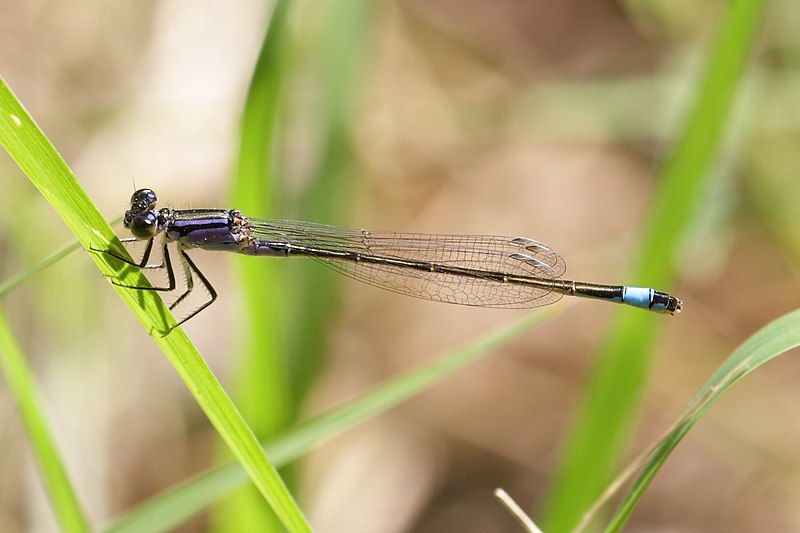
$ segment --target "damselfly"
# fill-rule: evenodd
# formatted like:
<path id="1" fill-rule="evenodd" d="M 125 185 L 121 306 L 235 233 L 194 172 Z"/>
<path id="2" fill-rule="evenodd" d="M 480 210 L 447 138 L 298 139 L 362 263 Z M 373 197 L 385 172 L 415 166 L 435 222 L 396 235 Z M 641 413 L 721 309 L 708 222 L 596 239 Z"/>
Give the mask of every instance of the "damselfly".
<path id="1" fill-rule="evenodd" d="M 164 287 L 128 287 L 142 290 L 175 291 L 176 281 L 168 244 L 177 242 L 177 254 L 186 279 L 186 289 L 170 306 L 171 311 L 193 291 L 195 275 L 208 292 L 210 298 L 172 328 L 185 322 L 216 301 L 217 293 L 189 256 L 187 250 L 198 248 L 214 251 L 227 251 L 259 256 L 307 256 L 347 276 L 384 289 L 428 300 L 465 305 L 494 308 L 531 308 L 554 303 L 566 294 L 621 303 L 656 312 L 673 314 L 681 311 L 682 305 L 678 298 L 651 288 L 608 285 L 564 280 L 565 262 L 558 254 L 542 243 L 525 237 L 378 232 L 299 221 L 245 217 L 239 210 L 209 209 L 156 209 L 157 197 L 151 189 L 139 189 L 132 195 L 130 209 L 126 211 L 123 224 L 134 236 L 121 241 L 148 241 L 141 260 L 137 263 L 111 251 L 105 252 L 137 268 L 166 269 L 168 285 Z M 161 237 L 163 259 L 160 264 L 148 264 L 157 237 Z"/>

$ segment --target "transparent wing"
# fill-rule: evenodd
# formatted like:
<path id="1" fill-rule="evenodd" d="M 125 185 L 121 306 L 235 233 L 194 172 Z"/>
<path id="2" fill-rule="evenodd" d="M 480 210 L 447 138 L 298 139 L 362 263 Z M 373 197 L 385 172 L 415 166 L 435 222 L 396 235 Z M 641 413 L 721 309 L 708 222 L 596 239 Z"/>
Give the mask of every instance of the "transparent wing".
<path id="1" fill-rule="evenodd" d="M 310 252 L 309 256 L 344 275 L 387 290 L 428 300 L 474 306 L 504 308 L 528 308 L 550 304 L 560 299 L 561 294 L 542 288 L 521 284 L 514 284 L 491 279 L 489 272 L 551 280 L 559 280 L 566 269 L 563 259 L 546 245 L 532 239 L 517 237 L 379 232 L 299 221 L 247 218 L 250 227 L 258 240 L 278 244 L 289 244 L 314 250 L 355 253 L 361 257 L 386 258 L 414 261 L 486 272 L 488 276 L 468 276 L 373 262 L 326 257 Z"/>

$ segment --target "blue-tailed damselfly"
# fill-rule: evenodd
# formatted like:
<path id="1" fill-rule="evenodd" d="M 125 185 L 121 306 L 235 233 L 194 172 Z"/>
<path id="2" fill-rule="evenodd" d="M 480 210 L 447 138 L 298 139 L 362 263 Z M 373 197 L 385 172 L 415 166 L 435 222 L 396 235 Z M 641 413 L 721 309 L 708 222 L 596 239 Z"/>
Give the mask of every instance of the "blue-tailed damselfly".
<path id="1" fill-rule="evenodd" d="M 126 211 L 123 223 L 134 236 L 121 241 L 148 241 L 141 261 L 136 263 L 111 251 L 106 253 L 138 268 L 165 268 L 168 279 L 167 287 L 128 287 L 143 290 L 174 291 L 177 284 L 167 244 L 175 242 L 179 259 L 186 278 L 186 290 L 169 306 L 172 310 L 190 294 L 196 275 L 211 297 L 173 327 L 182 324 L 213 303 L 217 297 L 216 291 L 187 254 L 187 250 L 196 248 L 265 256 L 308 256 L 347 276 L 387 290 L 428 300 L 465 305 L 495 308 L 531 308 L 554 303 L 566 294 L 621 303 L 656 312 L 673 314 L 681 311 L 682 305 L 678 298 L 651 288 L 588 283 L 561 279 L 566 267 L 564 260 L 546 245 L 525 237 L 379 232 L 299 221 L 245 217 L 239 210 L 209 209 L 156 209 L 157 197 L 151 189 L 139 189 L 132 195 L 130 209 Z M 155 240 L 160 235 L 163 254 L 162 264 L 148 265 Z"/>

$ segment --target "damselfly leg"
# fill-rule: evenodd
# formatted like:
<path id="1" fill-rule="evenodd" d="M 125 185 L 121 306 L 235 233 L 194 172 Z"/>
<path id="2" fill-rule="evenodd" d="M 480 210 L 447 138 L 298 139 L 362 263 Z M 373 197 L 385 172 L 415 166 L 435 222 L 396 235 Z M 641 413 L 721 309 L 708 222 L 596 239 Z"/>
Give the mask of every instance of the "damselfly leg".
<path id="1" fill-rule="evenodd" d="M 130 289 L 165 292 L 173 292 L 177 286 L 175 274 L 168 243 L 162 237 L 162 262 L 157 264 L 148 264 L 154 247 L 155 237 L 149 239 L 140 261 L 136 262 L 111 250 L 103 250 L 104 253 L 113 257 L 124 263 L 142 270 L 165 270 L 168 278 L 168 286 L 146 286 L 126 285 L 112 279 L 114 285 Z M 209 295 L 208 300 L 170 327 L 166 334 L 176 327 L 184 323 L 212 304 L 217 298 L 217 293 L 206 277 L 198 268 L 182 247 L 178 244 L 178 255 L 185 279 L 186 290 L 169 305 L 170 312 L 174 309 L 190 295 L 194 288 L 194 275 L 198 278 Z M 123 243 L 138 242 L 137 238 L 126 238 L 119 241 Z"/>

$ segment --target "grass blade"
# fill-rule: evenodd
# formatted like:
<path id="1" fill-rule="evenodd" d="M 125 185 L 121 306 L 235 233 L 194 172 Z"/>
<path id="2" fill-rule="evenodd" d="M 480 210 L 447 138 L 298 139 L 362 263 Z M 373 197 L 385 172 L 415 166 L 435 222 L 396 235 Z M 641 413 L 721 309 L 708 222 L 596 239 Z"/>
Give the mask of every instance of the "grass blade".
<path id="1" fill-rule="evenodd" d="M 81 243 L 76 240 L 61 248 L 25 270 L 11 277 L 0 283 L 0 298 L 2 298 L 9 292 L 36 274 L 48 268 L 81 247 Z M 118 218 L 109 222 L 110 226 L 120 222 L 122 218 Z"/>
<path id="2" fill-rule="evenodd" d="M 153 336 L 154 340 L 177 371 L 207 416 L 286 527 L 292 531 L 309 531 L 305 519 L 274 468 L 269 462 L 252 433 L 205 363 L 182 331 L 178 329 L 163 338 L 156 333 L 165 330 L 173 320 L 160 298 L 150 291 L 139 291 L 115 287 L 134 314 Z M 13 94 L 4 80 L 0 78 L 0 142 L 45 198 L 53 207 L 87 250 L 114 248 L 124 253 L 112 230 L 91 202 L 63 160 Z M 141 286 L 147 282 L 142 273 L 128 267 L 119 272 L 117 262 L 101 254 L 92 252 L 91 256 L 105 276 L 115 278 L 125 285 Z"/>
<path id="3" fill-rule="evenodd" d="M 280 153 L 284 139 L 281 134 L 285 120 L 296 120 L 295 116 L 283 117 L 281 112 L 292 108 L 291 95 L 284 94 L 284 87 L 296 81 L 297 70 L 286 66 L 312 64 L 309 68 L 319 79 L 320 102 L 315 105 L 313 135 L 321 139 L 316 146 L 320 161 L 298 203 L 308 207 L 297 215 L 314 220 L 337 220 L 346 190 L 343 169 L 349 161 L 350 109 L 363 62 L 362 55 L 372 48 L 365 45 L 370 26 L 366 16 L 370 2 L 340 0 L 320 8 L 330 15 L 321 17 L 327 21 L 322 30 L 303 37 L 312 41 L 310 57 L 298 58 L 304 46 L 288 36 L 286 21 L 290 4 L 286 0 L 277 3 L 253 73 L 242 118 L 239 154 L 234 179 L 232 204 L 249 213 L 285 213 L 290 202 L 282 193 L 287 180 L 285 171 L 276 171 L 275 155 Z M 247 312 L 241 317 L 242 328 L 251 334 L 241 337 L 237 352 L 243 356 L 237 361 L 235 395 L 245 417 L 262 440 L 273 436 L 292 424 L 309 389 L 317 375 L 325 343 L 325 334 L 335 299 L 329 277 L 306 265 L 296 265 L 293 275 L 286 276 L 271 265 L 253 262 L 238 262 L 236 266 Z M 243 491 L 215 511 L 214 520 L 221 530 L 264 531 L 269 517 L 260 510 L 264 504 Z"/>
<path id="4" fill-rule="evenodd" d="M 710 53 L 708 65 L 698 86 L 696 100 L 688 115 L 684 131 L 661 173 L 660 184 L 647 217 L 648 224 L 644 232 L 633 278 L 650 286 L 669 287 L 674 276 L 670 258 L 676 255 L 682 238 L 697 207 L 729 117 L 735 95 L 754 40 L 764 2 L 757 0 L 743 0 L 728 4 Z M 617 314 L 596 362 L 596 371 L 587 387 L 587 393 L 566 444 L 562 466 L 556 476 L 543 522 L 547 531 L 570 530 L 587 507 L 597 496 L 610 478 L 627 439 L 637 411 L 637 403 L 649 366 L 657 324 L 653 317 L 620 310 Z"/>
<path id="5" fill-rule="evenodd" d="M 74 241 L 55 252 L 29 268 L 11 277 L 0 283 L 0 299 L 9 292 L 32 276 L 41 271 L 54 264 L 81 247 L 79 241 Z"/>
<path id="6" fill-rule="evenodd" d="M 382 413 L 419 393 L 553 316 L 555 309 L 548 308 L 531 313 L 516 322 L 498 328 L 481 338 L 381 384 L 344 405 L 296 426 L 266 444 L 266 452 L 279 467 L 295 460 L 323 441 L 363 421 Z M 163 532 L 173 529 L 246 482 L 247 478 L 239 465 L 232 463 L 207 472 L 188 482 L 155 497 L 129 513 L 107 529 L 104 533 Z"/>
<path id="7" fill-rule="evenodd" d="M 338 224 L 352 211 L 353 187 L 355 183 L 352 152 L 352 127 L 362 88 L 362 76 L 369 54 L 374 53 L 375 3 L 367 0 L 336 0 L 325 7 L 324 19 L 328 21 L 314 39 L 314 54 L 308 61 L 312 63 L 320 94 L 315 115 L 315 136 L 319 138 L 317 163 L 311 174 L 312 179 L 298 199 L 298 219 Z M 298 265 L 294 279 L 302 280 L 296 288 L 297 304 L 295 314 L 298 326 L 293 357 L 294 372 L 292 376 L 295 395 L 301 402 L 317 378 L 327 340 L 320 332 L 327 331 L 331 316 L 337 313 L 339 282 L 314 264 L 307 263 Z"/>
<path id="8" fill-rule="evenodd" d="M 244 311 L 239 319 L 243 330 L 249 334 L 239 336 L 235 350 L 240 356 L 235 363 L 232 393 L 244 416 L 259 440 L 273 435 L 291 423 L 295 411 L 289 376 L 289 365 L 286 360 L 286 325 L 288 320 L 283 309 L 272 302 L 285 302 L 286 288 L 271 261 L 237 261 L 235 265 Z M 286 25 L 291 2 L 287 0 L 278 0 L 273 9 L 248 89 L 240 124 L 238 155 L 234 172 L 231 204 L 246 213 L 271 213 L 275 197 L 272 180 L 274 147 L 279 110 L 283 102 L 282 95 L 285 57 L 292 46 Z M 247 486 L 220 504 L 211 515 L 211 531 L 268 531 L 279 529 L 275 517 L 264 504 L 252 486 Z M 226 460 L 230 457 L 223 451 L 218 456 Z"/>
<path id="9" fill-rule="evenodd" d="M 638 501 L 672 451 L 688 432 L 720 397 L 738 381 L 768 361 L 800 345 L 800 310 L 796 310 L 775 320 L 751 336 L 732 353 L 702 387 L 667 433 L 637 460 L 632 463 L 610 488 L 604 496 L 593 508 L 595 512 L 635 470 L 640 471 L 616 514 L 608 524 L 606 531 L 619 531 L 629 517 Z M 580 529 L 588 523 L 594 513 L 590 513 L 585 517 Z"/>
<path id="10" fill-rule="evenodd" d="M 0 370 L 4 376 L 10 393 L 16 405 L 32 449 L 34 458 L 39 470 L 45 490 L 60 528 L 64 532 L 74 533 L 90 531 L 89 525 L 67 476 L 66 470 L 58 454 L 56 446 L 42 414 L 43 412 L 32 374 L 19 347 L 6 321 L 4 312 L 0 311 Z"/>

